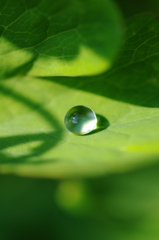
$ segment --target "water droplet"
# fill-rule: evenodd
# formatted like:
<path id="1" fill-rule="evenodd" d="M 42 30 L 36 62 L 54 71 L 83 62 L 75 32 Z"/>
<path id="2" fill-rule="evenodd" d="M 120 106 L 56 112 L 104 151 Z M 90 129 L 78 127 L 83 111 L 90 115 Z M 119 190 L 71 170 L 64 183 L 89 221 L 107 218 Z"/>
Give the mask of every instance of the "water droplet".
<path id="1" fill-rule="evenodd" d="M 72 108 L 66 113 L 64 120 L 64 123 L 67 130 L 75 134 L 80 135 L 88 134 L 89 133 L 96 128 L 97 120 L 96 114 L 95 114 L 93 110 L 85 106 L 76 106 Z"/>

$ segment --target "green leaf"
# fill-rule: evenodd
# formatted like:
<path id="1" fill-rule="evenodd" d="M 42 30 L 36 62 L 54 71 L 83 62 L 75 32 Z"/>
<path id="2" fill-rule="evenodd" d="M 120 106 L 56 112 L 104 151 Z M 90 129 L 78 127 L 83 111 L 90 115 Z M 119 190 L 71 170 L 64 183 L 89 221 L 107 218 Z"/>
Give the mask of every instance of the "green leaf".
<path id="1" fill-rule="evenodd" d="M 0 16 L 0 63 L 1 61 L 0 72 L 0 76 L 12 76 L 21 70 L 23 72 L 29 72 L 30 75 L 39 76 L 48 76 L 57 75 L 72 76 L 97 74 L 102 72 L 109 68 L 119 48 L 122 33 L 121 20 L 120 14 L 115 4 L 109 0 L 61 0 L 57 1 L 47 0 L 21 0 L 17 1 L 11 0 L 8 1 L 0 0 L 0 9 L 2 9 Z"/>
<path id="2" fill-rule="evenodd" d="M 95 176 L 112 172 L 122 171 L 136 167 L 142 164 L 150 163 L 158 159 L 159 153 L 159 127 L 158 123 L 159 119 L 159 66 L 159 47 L 158 43 L 159 31 L 159 24 L 158 19 L 148 14 L 134 17 L 127 23 L 126 39 L 121 54 L 111 70 L 104 74 L 96 77 L 79 77 L 75 78 L 69 77 L 40 78 L 22 77 L 15 77 L 1 84 L 1 103 L 0 107 L 1 113 L 0 117 L 1 147 L 1 160 L 0 173 L 12 173 L 25 176 L 62 178 L 67 177 L 82 177 Z M 64 128 L 63 119 L 67 111 L 75 105 L 85 105 L 93 109 L 98 114 L 104 128 L 97 132 L 83 136 L 77 136 L 70 133 Z"/>

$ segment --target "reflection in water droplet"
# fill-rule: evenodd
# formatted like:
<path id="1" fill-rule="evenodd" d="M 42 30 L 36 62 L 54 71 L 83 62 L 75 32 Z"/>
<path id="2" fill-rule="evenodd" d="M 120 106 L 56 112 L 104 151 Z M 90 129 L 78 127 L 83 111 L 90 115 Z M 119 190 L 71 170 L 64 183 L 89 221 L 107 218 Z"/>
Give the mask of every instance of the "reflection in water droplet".
<path id="1" fill-rule="evenodd" d="M 85 106 L 76 106 L 72 108 L 66 113 L 64 120 L 64 123 L 67 130 L 75 134 L 79 135 L 83 135 L 89 133 L 93 130 L 95 129 L 97 122 L 97 118 L 93 110 Z"/>

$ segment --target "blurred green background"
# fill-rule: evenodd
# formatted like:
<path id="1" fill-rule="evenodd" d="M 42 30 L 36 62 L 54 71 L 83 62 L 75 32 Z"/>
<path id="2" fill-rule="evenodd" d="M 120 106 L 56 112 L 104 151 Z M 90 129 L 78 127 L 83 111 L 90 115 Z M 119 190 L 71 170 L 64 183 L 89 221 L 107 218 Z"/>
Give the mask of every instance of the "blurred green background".
<path id="1" fill-rule="evenodd" d="M 19 240 L 37 239 L 41 240 L 45 239 L 70 240 L 84 240 L 89 239 L 94 240 L 99 239 L 124 240 L 128 239 L 133 240 L 148 240 L 150 239 L 157 240 L 159 236 L 159 230 L 158 226 L 159 220 L 159 165 L 154 165 L 126 173 L 120 174 L 115 174 L 100 178 L 88 179 L 84 181 L 77 180 L 73 181 L 65 180 L 61 181 L 55 180 L 33 179 L 29 179 L 12 176 L 0 176 L 0 183 L 1 194 L 0 199 L 0 240 L 14 239 Z"/>
<path id="2" fill-rule="evenodd" d="M 87 240 L 85 239 L 98 240 L 155 240 L 159 240 L 159 164 L 155 164 L 154 163 L 133 170 L 129 172 L 113 174 L 102 177 L 86 179 L 66 180 L 58 180 L 40 179 L 24 178 L 8 175 L 0 175 L 0 240 L 29 240 L 33 239 L 42 240 L 46 239 L 65 240 Z M 141 12 L 153 12 L 156 16 L 159 12 L 159 2 L 154 0 L 149 1 L 139 0 L 116 0 L 122 11 L 125 18 Z"/>

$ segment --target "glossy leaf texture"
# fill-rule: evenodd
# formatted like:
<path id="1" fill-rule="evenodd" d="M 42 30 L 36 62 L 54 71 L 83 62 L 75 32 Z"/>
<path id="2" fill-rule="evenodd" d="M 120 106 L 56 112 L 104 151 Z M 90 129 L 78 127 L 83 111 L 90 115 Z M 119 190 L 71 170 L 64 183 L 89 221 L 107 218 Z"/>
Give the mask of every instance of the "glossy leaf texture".
<path id="1" fill-rule="evenodd" d="M 18 72 L 28 73 L 33 76 L 68 76 L 89 75 L 98 74 L 109 68 L 119 49 L 122 33 L 122 22 L 120 13 L 113 1 L 107 0 L 52 0 L 21 0 L 17 1 L 11 0 L 8 1 L 0 0 L 0 52 L 0 75 L 4 77 L 12 76 Z"/>

